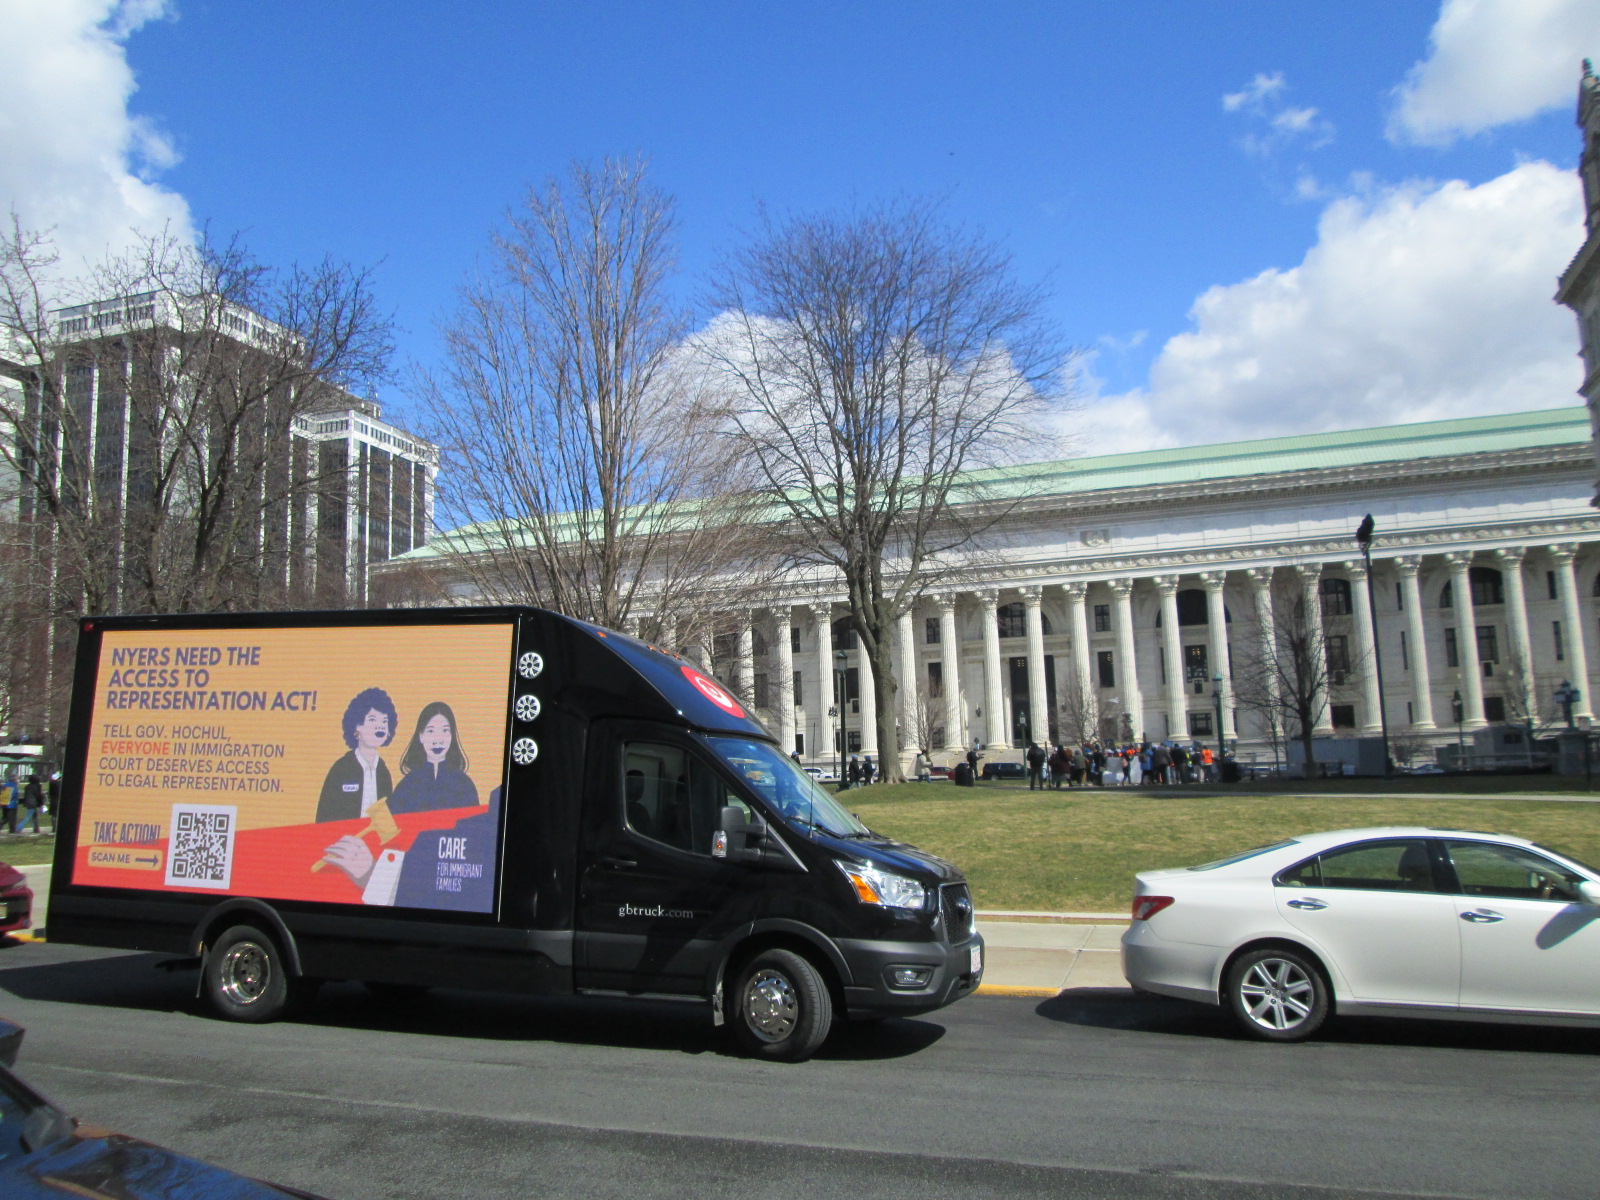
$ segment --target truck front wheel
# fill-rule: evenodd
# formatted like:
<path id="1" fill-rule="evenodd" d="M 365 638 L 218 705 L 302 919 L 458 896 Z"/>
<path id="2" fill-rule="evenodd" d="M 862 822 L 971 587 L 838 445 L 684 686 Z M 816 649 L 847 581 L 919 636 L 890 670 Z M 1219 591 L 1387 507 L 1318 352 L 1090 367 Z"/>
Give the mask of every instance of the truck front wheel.
<path id="1" fill-rule="evenodd" d="M 283 1016 L 308 995 L 310 983 L 290 976 L 282 951 L 271 937 L 253 926 L 237 924 L 222 933 L 207 953 L 203 970 L 206 991 L 213 1006 L 221 1016 L 240 1022 L 263 1023 Z"/>
<path id="2" fill-rule="evenodd" d="M 738 976 L 735 1033 L 742 1046 L 753 1055 L 777 1061 L 798 1062 L 809 1059 L 824 1042 L 832 1023 L 832 1000 L 826 984 L 815 966 L 796 952 L 772 948 L 757 955 L 746 964 Z"/>

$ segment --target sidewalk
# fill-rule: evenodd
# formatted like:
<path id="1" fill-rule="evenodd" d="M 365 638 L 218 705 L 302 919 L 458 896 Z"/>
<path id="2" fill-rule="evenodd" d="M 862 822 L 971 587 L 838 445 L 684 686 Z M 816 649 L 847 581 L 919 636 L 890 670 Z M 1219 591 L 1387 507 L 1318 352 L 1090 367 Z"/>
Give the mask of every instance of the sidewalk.
<path id="1" fill-rule="evenodd" d="M 985 941 L 985 971 L 978 994 L 1051 997 L 1068 988 L 1127 988 L 1121 968 L 1120 939 L 1128 923 L 1111 920 L 1009 920 L 986 917 L 980 912 L 977 925 Z"/>

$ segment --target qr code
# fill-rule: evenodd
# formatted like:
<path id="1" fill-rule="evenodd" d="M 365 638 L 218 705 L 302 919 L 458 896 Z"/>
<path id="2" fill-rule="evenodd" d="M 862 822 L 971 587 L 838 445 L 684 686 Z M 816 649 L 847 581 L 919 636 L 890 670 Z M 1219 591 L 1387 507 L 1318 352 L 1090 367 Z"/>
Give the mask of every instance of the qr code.
<path id="1" fill-rule="evenodd" d="M 230 887 L 237 813 L 237 807 L 178 804 L 172 808 L 171 835 L 165 880 L 167 886 L 200 887 L 225 890 Z"/>

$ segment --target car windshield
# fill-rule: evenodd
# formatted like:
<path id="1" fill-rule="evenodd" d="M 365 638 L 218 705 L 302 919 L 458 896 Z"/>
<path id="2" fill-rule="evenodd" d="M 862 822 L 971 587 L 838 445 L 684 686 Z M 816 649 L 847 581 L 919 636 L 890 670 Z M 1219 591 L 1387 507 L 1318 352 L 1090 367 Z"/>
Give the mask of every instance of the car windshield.
<path id="1" fill-rule="evenodd" d="M 1600 871 L 1585 861 L 1567 852 L 1537 843 L 1532 843 L 1535 848 L 1560 857 L 1594 876 L 1600 876 Z"/>
<path id="2" fill-rule="evenodd" d="M 1259 847 L 1225 858 L 1204 864 L 1188 867 L 1188 871 L 1202 871 L 1211 870 L 1235 864 L 1265 854 L 1297 844 L 1294 838 Z"/>
<path id="3" fill-rule="evenodd" d="M 769 743 L 751 739 L 727 737 L 708 737 L 707 741 L 714 751 L 762 797 L 773 811 L 807 834 L 819 831 L 838 837 L 870 837 L 866 827 L 847 811 L 809 775 Z"/>

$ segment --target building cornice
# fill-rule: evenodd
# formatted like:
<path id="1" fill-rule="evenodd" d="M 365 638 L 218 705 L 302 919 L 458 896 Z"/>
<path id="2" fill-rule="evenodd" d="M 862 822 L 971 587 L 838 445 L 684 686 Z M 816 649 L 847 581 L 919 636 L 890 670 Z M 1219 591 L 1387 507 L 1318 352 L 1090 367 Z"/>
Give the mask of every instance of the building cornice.
<path id="1" fill-rule="evenodd" d="M 1117 512 L 1137 512 L 1179 504 L 1191 510 L 1197 501 L 1209 507 L 1229 507 L 1241 500 L 1270 500 L 1347 491 L 1353 485 L 1381 484 L 1408 490 L 1422 480 L 1441 477 L 1482 479 L 1511 474 L 1520 476 L 1574 472 L 1587 479 L 1593 460 L 1593 449 L 1588 442 L 1422 459 L 1410 459 L 1324 468 L 1306 468 L 1230 478 L 1128 488 L 1108 488 L 1084 493 L 1056 492 L 1022 501 L 1012 509 L 1018 517 L 1068 509 L 1076 517 Z"/>

